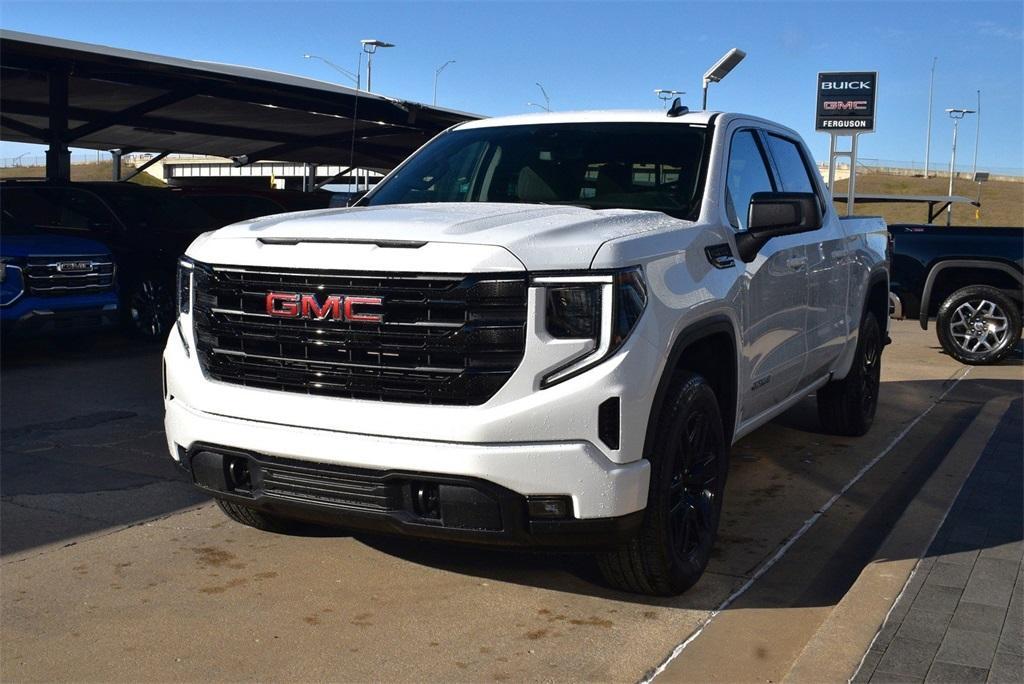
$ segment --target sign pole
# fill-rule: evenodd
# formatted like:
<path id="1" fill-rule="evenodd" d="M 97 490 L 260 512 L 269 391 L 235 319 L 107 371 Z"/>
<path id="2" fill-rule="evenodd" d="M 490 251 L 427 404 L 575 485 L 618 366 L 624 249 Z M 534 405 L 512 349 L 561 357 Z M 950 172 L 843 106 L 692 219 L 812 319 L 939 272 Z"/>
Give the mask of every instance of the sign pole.
<path id="1" fill-rule="evenodd" d="M 848 183 L 847 212 L 847 216 L 852 216 L 854 213 L 856 178 L 857 153 L 859 133 L 852 133 L 851 150 L 849 155 L 850 171 L 850 175 Z"/>

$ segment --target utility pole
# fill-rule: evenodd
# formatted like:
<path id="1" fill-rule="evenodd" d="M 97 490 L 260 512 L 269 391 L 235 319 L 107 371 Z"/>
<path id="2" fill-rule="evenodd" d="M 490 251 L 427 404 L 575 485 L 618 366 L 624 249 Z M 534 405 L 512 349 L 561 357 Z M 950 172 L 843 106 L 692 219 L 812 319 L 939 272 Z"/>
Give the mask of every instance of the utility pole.
<path id="1" fill-rule="evenodd" d="M 972 179 L 977 175 L 977 170 L 978 154 L 980 141 L 981 119 L 981 103 L 980 88 L 977 92 L 977 108 L 976 131 L 976 137 L 973 162 Z"/>
<path id="2" fill-rule="evenodd" d="M 932 122 L 933 93 L 935 69 L 937 57 L 933 57 L 933 62 L 931 70 L 931 75 L 929 91 L 927 128 L 926 141 L 925 168 L 925 178 L 930 178 L 929 160 L 930 162 L 930 147 Z"/>

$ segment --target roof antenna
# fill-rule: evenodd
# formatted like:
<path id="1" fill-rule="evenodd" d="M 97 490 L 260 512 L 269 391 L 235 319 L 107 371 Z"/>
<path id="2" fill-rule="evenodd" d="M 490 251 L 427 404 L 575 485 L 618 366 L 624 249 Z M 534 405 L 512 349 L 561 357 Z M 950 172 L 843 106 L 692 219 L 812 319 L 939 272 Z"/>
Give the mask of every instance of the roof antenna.
<path id="1" fill-rule="evenodd" d="M 673 100 L 671 107 L 667 111 L 666 115 L 673 118 L 681 116 L 689 111 L 688 107 L 682 105 L 681 98 L 677 97 Z"/>

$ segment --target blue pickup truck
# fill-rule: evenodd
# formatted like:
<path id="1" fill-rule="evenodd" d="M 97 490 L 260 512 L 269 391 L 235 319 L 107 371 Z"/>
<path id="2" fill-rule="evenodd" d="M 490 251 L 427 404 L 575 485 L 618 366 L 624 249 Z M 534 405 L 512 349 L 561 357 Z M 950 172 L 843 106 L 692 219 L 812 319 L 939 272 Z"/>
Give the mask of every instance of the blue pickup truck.
<path id="1" fill-rule="evenodd" d="M 46 234 L 5 220 L 0 235 L 0 329 L 5 339 L 72 334 L 93 330 L 117 323 L 118 298 L 116 290 L 114 260 L 109 249 L 101 243 L 87 239 Z"/>

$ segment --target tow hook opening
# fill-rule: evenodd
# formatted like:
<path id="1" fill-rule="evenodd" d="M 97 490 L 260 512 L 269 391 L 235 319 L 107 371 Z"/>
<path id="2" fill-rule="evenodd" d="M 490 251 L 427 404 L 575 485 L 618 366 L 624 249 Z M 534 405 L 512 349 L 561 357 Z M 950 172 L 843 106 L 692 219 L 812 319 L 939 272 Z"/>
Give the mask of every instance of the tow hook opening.
<path id="1" fill-rule="evenodd" d="M 412 498 L 413 508 L 416 515 L 423 518 L 434 519 L 441 519 L 439 486 L 434 483 L 413 483 L 412 485 Z"/>
<path id="2" fill-rule="evenodd" d="M 228 456 L 224 458 L 225 478 L 228 489 L 236 492 L 249 494 L 252 490 L 251 476 L 248 459 L 243 457 L 235 456 Z"/>

